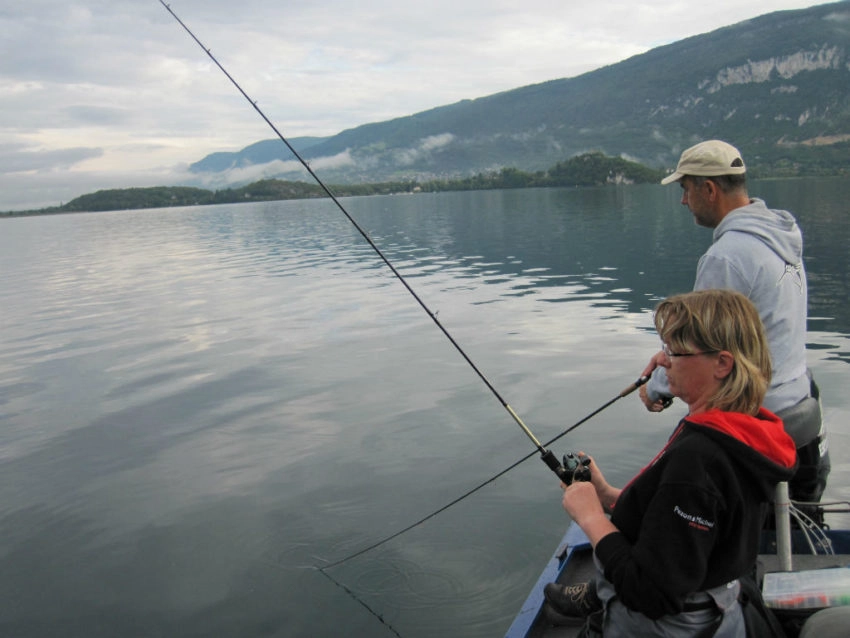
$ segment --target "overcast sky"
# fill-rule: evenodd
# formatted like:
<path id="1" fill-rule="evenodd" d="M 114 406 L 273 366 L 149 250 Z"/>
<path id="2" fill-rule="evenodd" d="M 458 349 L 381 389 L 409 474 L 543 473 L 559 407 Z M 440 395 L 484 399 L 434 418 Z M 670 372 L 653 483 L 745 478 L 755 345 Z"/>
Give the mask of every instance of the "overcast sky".
<path id="1" fill-rule="evenodd" d="M 211 51 L 287 137 L 334 134 L 350 128 L 538 82 L 578 75 L 662 45 L 777 10 L 802 8 L 824 3 L 804 0 L 717 0 L 713 3 L 627 0 L 417 0 L 171 0 L 170 7 Z M 178 184 L 188 165 L 215 151 L 234 151 L 275 135 L 157 0 L 28 0 L 2 3 L 0 17 L 0 211 L 55 206 L 84 193 L 106 188 Z"/>

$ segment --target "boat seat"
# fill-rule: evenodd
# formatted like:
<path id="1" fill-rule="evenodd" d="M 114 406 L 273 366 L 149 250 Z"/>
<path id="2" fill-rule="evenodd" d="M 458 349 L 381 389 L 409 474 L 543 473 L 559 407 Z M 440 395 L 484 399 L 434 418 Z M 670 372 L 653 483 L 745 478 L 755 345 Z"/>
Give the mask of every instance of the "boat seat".
<path id="1" fill-rule="evenodd" d="M 832 607 L 817 612 L 807 619 L 800 632 L 799 638 L 845 638 L 848 634 L 848 629 L 850 626 L 850 607 Z"/>

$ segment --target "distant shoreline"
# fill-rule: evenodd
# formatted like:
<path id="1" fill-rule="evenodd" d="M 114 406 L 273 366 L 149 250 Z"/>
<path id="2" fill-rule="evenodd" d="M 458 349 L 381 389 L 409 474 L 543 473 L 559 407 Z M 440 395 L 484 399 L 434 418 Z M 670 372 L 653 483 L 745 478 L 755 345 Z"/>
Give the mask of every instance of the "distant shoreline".
<path id="1" fill-rule="evenodd" d="M 333 185 L 328 186 L 334 195 L 341 197 L 452 191 L 511 189 L 535 187 L 554 187 L 595 186 L 611 183 L 650 183 L 660 181 L 665 172 L 630 161 L 593 152 L 570 158 L 546 170 L 531 173 L 509 168 L 465 178 L 419 181 L 411 179 L 374 183 Z M 322 198 L 328 195 L 317 183 L 266 179 L 241 187 L 213 191 L 192 187 L 175 186 L 102 190 L 78 197 L 63 205 L 36 210 L 1 212 L 0 216 L 10 217 L 79 212 L 98 212 L 207 205 Z"/>
<path id="2" fill-rule="evenodd" d="M 504 169 L 496 173 L 453 180 L 434 180 L 420 183 L 413 180 L 364 184 L 328 186 L 337 198 L 379 195 L 401 195 L 425 193 L 552 187 L 595 187 L 607 185 L 623 185 L 659 183 L 665 172 L 592 152 L 561 163 L 549 170 L 536 173 L 525 173 L 516 169 Z M 271 179 L 258 181 L 240 188 L 214 191 L 191 187 L 155 187 L 103 190 L 79 197 L 61 206 L 30 210 L 0 212 L 0 218 L 5 218 L 76 213 L 110 212 L 279 201 L 326 198 L 327 194 L 316 184 Z M 752 176 L 749 181 L 765 181 L 811 179 L 848 179 L 845 171 L 830 174 L 779 176 Z M 576 171 L 576 164 L 581 169 L 587 169 L 587 164 L 595 164 L 589 171 Z"/>

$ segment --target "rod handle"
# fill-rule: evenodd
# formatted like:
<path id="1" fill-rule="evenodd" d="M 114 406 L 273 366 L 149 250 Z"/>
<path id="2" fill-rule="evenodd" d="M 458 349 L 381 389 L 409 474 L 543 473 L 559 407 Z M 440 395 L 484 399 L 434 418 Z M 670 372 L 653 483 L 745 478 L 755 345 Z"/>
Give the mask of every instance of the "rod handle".
<path id="1" fill-rule="evenodd" d="M 641 377 L 621 391 L 617 397 L 622 398 L 632 393 L 638 388 L 649 380 L 649 376 L 646 375 Z"/>

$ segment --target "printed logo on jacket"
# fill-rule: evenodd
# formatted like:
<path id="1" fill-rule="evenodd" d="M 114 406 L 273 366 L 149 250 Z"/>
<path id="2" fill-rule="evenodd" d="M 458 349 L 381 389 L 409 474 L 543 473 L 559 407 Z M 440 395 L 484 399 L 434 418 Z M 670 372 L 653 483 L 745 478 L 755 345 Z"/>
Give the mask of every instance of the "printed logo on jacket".
<path id="1" fill-rule="evenodd" d="M 697 515 L 687 513 L 678 507 L 680 506 L 674 506 L 674 513 L 683 519 L 687 521 L 689 526 L 702 531 L 710 531 L 715 526 L 715 522 L 707 520 Z"/>

